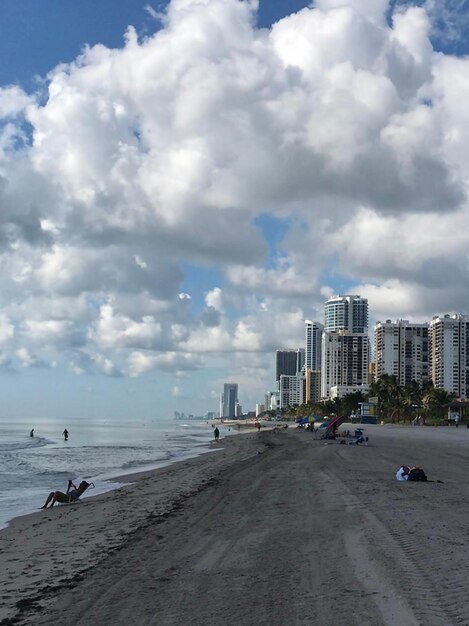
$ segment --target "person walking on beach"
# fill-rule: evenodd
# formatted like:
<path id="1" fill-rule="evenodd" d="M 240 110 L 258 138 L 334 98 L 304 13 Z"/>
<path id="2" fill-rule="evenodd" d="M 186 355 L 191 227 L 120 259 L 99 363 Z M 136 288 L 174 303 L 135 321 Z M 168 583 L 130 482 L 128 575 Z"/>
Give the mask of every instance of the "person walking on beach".
<path id="1" fill-rule="evenodd" d="M 214 435 L 215 441 L 218 441 L 219 439 L 219 431 L 218 427 L 215 427 L 214 431 Z"/>
<path id="2" fill-rule="evenodd" d="M 64 440 L 67 441 L 68 439 L 69 434 L 67 429 L 65 428 L 63 432 Z"/>

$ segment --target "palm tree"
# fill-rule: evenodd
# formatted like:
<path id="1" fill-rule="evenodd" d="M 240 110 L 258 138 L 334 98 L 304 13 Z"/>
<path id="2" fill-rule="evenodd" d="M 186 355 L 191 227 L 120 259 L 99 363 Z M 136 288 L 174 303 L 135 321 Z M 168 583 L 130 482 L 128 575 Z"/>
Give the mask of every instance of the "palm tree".
<path id="1" fill-rule="evenodd" d="M 359 403 L 364 403 L 365 397 L 361 391 L 357 391 L 352 393 L 346 394 L 341 400 L 341 413 L 344 415 L 350 415 L 358 412 Z"/>
<path id="2" fill-rule="evenodd" d="M 423 399 L 423 403 L 426 408 L 429 415 L 433 417 L 438 417 L 443 420 L 446 416 L 446 408 L 457 395 L 442 388 L 436 388 L 432 386 L 427 389 Z"/>
<path id="3" fill-rule="evenodd" d="M 378 410 L 380 418 L 391 417 L 393 422 L 397 414 L 398 420 L 402 406 L 402 389 L 399 385 L 396 376 L 393 375 L 383 374 L 380 378 L 371 385 L 369 390 L 368 397 L 378 397 Z"/>
<path id="4" fill-rule="evenodd" d="M 422 389 L 416 381 L 412 381 L 403 388 L 402 393 L 402 405 L 404 412 L 404 421 L 406 416 L 408 416 L 410 422 L 411 421 L 414 410 L 422 405 L 423 393 Z"/>

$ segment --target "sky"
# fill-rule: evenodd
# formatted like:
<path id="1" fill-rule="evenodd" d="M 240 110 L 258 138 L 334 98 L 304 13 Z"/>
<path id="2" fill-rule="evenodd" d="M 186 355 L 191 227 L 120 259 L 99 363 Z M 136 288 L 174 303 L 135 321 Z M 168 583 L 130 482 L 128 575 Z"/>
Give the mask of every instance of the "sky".
<path id="1" fill-rule="evenodd" d="M 355 293 L 369 299 L 371 325 L 386 318 L 428 322 L 434 314 L 469 313 L 469 0 L 315 0 L 176 0 L 150 3 L 137 0 L 1 0 L 0 13 L 0 418 L 60 417 L 68 424 L 81 417 L 135 419 L 171 417 L 174 411 L 198 414 L 217 410 L 224 382 L 237 382 L 242 409 L 252 410 L 275 385 L 274 350 L 304 346 L 304 318 L 322 321 L 324 301 L 333 294 Z"/>

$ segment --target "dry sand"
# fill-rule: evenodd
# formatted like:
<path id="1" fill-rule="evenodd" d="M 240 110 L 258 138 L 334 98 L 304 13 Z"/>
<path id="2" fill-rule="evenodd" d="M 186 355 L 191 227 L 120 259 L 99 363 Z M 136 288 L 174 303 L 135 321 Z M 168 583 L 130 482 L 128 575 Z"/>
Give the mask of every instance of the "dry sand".
<path id="1" fill-rule="evenodd" d="M 323 441 L 305 431 L 251 433 L 221 440 L 222 450 L 131 479 L 137 481 L 115 492 L 21 518 L 0 534 L 0 624 L 68 626 L 202 626 L 391 625 L 400 626 L 469 624 L 469 599 L 465 588 L 469 575 L 469 482 L 469 429 L 461 428 L 365 427 L 369 445 L 355 446 Z M 398 483 L 393 475 L 401 463 L 422 465 L 430 479 L 441 479 L 444 483 Z"/>

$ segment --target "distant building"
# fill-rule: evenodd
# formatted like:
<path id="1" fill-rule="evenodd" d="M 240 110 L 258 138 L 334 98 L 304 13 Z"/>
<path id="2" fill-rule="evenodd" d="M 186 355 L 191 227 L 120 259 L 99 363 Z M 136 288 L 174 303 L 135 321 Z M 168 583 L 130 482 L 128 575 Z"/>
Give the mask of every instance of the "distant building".
<path id="1" fill-rule="evenodd" d="M 324 325 L 318 322 L 305 320 L 305 371 L 308 369 L 315 371 L 321 370 L 321 342 L 324 329 Z"/>
<path id="2" fill-rule="evenodd" d="M 234 418 L 237 416 L 238 394 L 238 384 L 234 383 L 225 383 L 222 398 L 222 404 L 221 417 L 226 418 Z"/>
<path id="3" fill-rule="evenodd" d="M 368 369 L 370 349 L 369 335 L 365 333 L 352 333 L 344 330 L 336 332 L 324 332 L 322 339 L 322 359 L 323 367 L 321 371 L 321 398 L 326 399 L 330 397 L 330 388 L 337 386 L 360 386 L 368 384 Z"/>
<path id="4" fill-rule="evenodd" d="M 265 404 L 256 404 L 256 410 L 255 408 L 256 417 L 265 413 L 266 409 L 266 408 Z"/>
<path id="5" fill-rule="evenodd" d="M 304 403 L 305 394 L 304 393 L 304 383 L 305 379 L 303 375 L 299 374 L 294 376 L 284 375 L 280 375 L 279 388 L 279 397 L 280 401 L 279 408 L 283 409 L 290 406 L 300 405 Z"/>
<path id="6" fill-rule="evenodd" d="M 278 390 L 273 392 L 269 392 L 265 395 L 265 399 L 264 403 L 267 411 L 275 411 L 277 408 L 279 404 L 279 394 Z"/>
<path id="7" fill-rule="evenodd" d="M 324 309 L 325 320 L 324 329 L 327 332 L 334 332 L 344 330 L 353 333 L 366 333 L 368 330 L 368 300 L 357 295 L 338 295 L 332 297 L 325 302 Z"/>
<path id="8" fill-rule="evenodd" d="M 408 385 L 414 381 L 421 386 L 425 385 L 430 379 L 430 373 L 429 323 L 411 323 L 407 320 L 385 321 L 387 322 L 376 322 L 374 332 L 375 361 L 376 365 L 375 374 L 377 380 L 386 374 L 395 376 L 400 386 Z"/>
<path id="9" fill-rule="evenodd" d="M 447 314 L 443 316 L 434 316 L 430 324 L 431 348 L 431 377 L 435 387 L 444 389 L 455 394 L 457 398 L 465 399 L 469 397 L 469 317 L 461 314 L 451 315 Z"/>
<path id="10" fill-rule="evenodd" d="M 371 349 L 368 334 L 368 300 L 357 295 L 338 295 L 330 298 L 324 303 L 324 314 L 325 320 L 321 348 L 321 399 L 330 398 L 330 388 L 347 386 L 352 387 L 368 384 L 368 370 Z"/>
<path id="11" fill-rule="evenodd" d="M 304 348 L 300 348 L 296 350 L 297 354 L 296 367 L 296 373 L 303 372 L 305 365 L 305 350 Z"/>
<path id="12" fill-rule="evenodd" d="M 319 402 L 321 398 L 321 370 L 312 370 L 307 368 L 305 372 L 305 402 Z"/>
<path id="13" fill-rule="evenodd" d="M 299 371 L 298 368 L 299 360 L 300 358 L 298 350 L 276 350 L 276 380 L 279 381 L 281 375 L 287 375 L 294 376 Z"/>
<path id="14" fill-rule="evenodd" d="M 344 385 L 334 386 L 330 388 L 329 397 L 331 399 L 339 398 L 340 399 L 344 397 L 349 394 L 361 392 L 365 397 L 369 390 L 369 386 L 367 383 L 362 385 Z"/>

